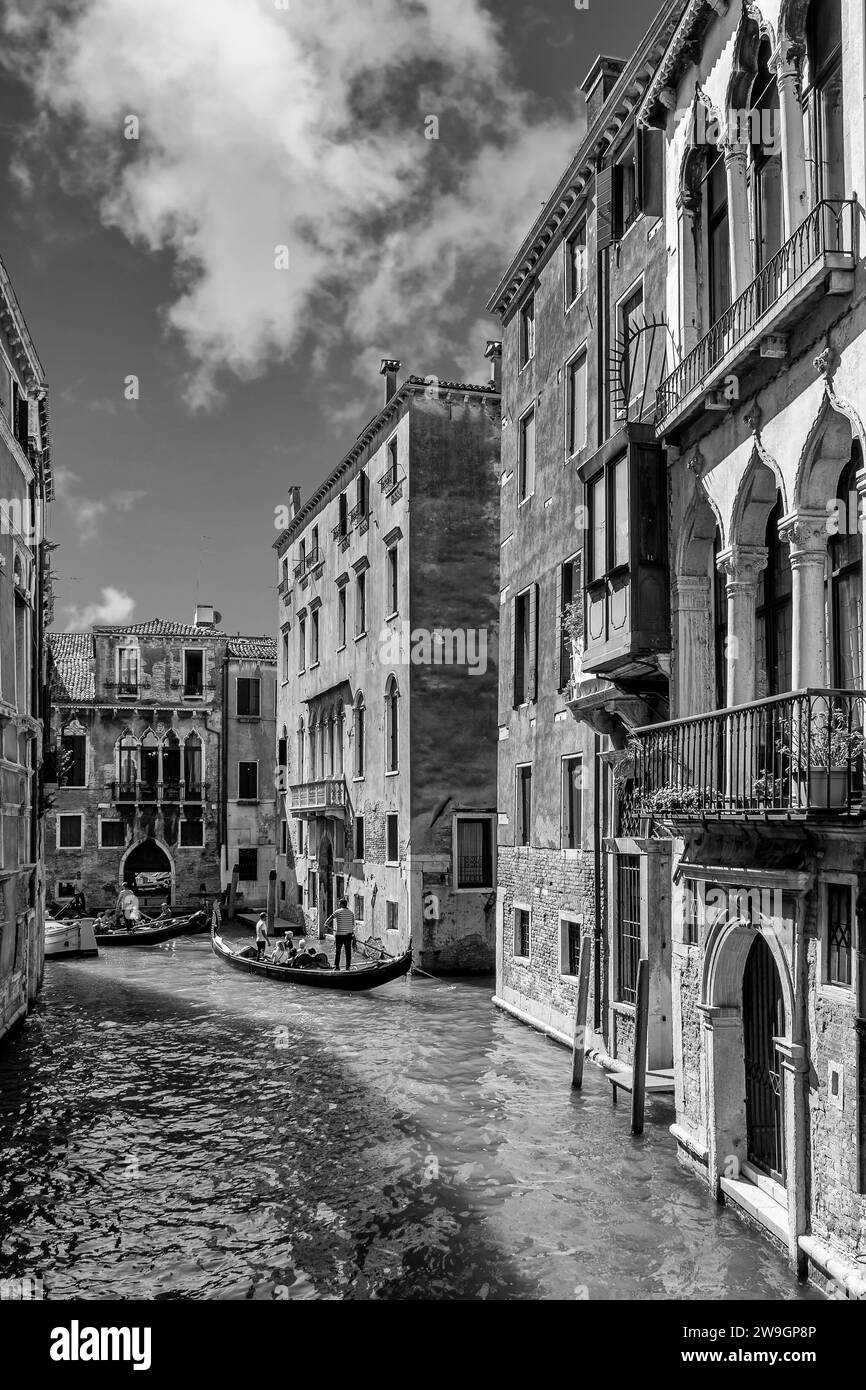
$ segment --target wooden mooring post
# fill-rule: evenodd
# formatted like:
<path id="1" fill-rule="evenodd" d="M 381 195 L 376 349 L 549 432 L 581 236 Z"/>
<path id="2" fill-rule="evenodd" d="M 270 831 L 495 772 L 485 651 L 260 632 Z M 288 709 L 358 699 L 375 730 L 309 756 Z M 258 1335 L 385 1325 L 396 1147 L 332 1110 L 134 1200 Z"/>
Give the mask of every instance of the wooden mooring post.
<path id="1" fill-rule="evenodd" d="M 227 913 L 229 920 L 233 920 L 235 916 L 238 886 L 239 882 L 239 865 L 235 864 L 232 871 L 231 885 L 230 886 Z"/>
<path id="2" fill-rule="evenodd" d="M 277 877 L 276 870 L 270 870 L 268 881 L 266 914 L 267 918 L 267 933 L 269 938 L 272 938 L 274 934 L 274 926 L 276 911 L 276 883 Z"/>
<path id="3" fill-rule="evenodd" d="M 578 969 L 578 988 L 573 1037 L 572 1088 L 582 1088 L 586 1045 L 586 1021 L 589 990 L 591 948 L 591 938 L 585 934 L 581 939 Z"/>
<path id="4" fill-rule="evenodd" d="M 638 965 L 636 988 L 636 1008 L 633 1065 L 632 1066 L 632 1108 L 631 1133 L 638 1135 L 643 1132 L 644 1122 L 648 1033 L 649 983 L 649 966 L 648 959 L 640 958 Z"/>

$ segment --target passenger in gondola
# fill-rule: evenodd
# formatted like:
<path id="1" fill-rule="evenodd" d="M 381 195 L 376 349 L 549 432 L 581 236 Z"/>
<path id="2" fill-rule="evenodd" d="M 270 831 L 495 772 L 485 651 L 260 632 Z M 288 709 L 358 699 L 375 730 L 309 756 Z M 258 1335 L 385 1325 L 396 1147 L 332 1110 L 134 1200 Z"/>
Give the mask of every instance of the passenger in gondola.
<path id="1" fill-rule="evenodd" d="M 172 914 L 167 899 L 163 904 L 163 905 L 157 920 L 158 922 L 163 923 L 170 921 L 172 918 Z"/>

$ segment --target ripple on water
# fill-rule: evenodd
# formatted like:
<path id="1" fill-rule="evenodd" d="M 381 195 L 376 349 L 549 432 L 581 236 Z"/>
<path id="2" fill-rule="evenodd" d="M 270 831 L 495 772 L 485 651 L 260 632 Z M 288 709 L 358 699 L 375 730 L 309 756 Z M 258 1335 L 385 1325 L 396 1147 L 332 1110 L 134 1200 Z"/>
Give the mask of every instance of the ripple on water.
<path id="1" fill-rule="evenodd" d="M 40 1273 L 48 1298 L 573 1298 L 789 1298 L 814 1296 L 795 1285 L 777 1253 L 715 1203 L 675 1162 L 664 1109 L 639 1142 L 630 1137 L 625 1107 L 612 1109 L 605 1080 L 590 1067 L 582 1094 L 571 1093 L 567 1053 L 491 1008 L 489 986 L 476 982 L 406 981 L 358 998 L 307 994 L 232 973 L 213 958 L 206 941 L 187 940 L 142 952 L 121 949 L 93 961 L 50 966 L 38 1010 L 0 1054 L 0 1274 Z"/>

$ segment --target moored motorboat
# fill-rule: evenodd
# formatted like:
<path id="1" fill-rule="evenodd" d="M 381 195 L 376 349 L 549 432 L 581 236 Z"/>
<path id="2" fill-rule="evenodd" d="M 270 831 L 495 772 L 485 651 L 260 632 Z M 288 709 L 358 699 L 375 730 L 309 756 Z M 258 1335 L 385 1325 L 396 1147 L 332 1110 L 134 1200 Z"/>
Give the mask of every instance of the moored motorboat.
<path id="1" fill-rule="evenodd" d="M 90 957 L 98 956 L 98 945 L 95 934 L 93 920 L 89 918 L 80 918 L 65 923 L 48 917 L 45 921 L 45 960 Z"/>
<path id="2" fill-rule="evenodd" d="M 164 921 L 147 919 L 129 932 L 126 928 L 105 930 L 105 920 L 97 924 L 95 935 L 97 945 L 108 947 L 137 946 L 156 944 L 184 935 L 191 935 L 205 930 L 208 924 L 208 914 L 201 911 L 181 917 L 168 918 Z"/>
<path id="3" fill-rule="evenodd" d="M 367 990 L 407 975 L 411 968 L 412 949 L 397 957 L 390 957 L 375 962 L 340 970 L 329 968 L 298 968 L 255 959 L 234 950 L 220 935 L 212 931 L 212 948 L 215 954 L 229 964 L 248 973 L 290 984 L 351 992 Z"/>

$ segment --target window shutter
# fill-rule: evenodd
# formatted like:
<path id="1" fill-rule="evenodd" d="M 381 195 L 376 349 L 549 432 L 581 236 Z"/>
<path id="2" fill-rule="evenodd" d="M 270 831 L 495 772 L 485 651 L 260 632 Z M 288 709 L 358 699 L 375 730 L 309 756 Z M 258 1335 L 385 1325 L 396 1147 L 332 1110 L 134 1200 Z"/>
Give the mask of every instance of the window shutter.
<path id="1" fill-rule="evenodd" d="M 518 668 L 517 645 L 517 596 L 511 599 L 510 605 L 511 623 L 511 664 L 512 686 L 512 708 L 516 708 L 518 704 L 517 691 L 517 674 Z"/>
<path id="2" fill-rule="evenodd" d="M 597 249 L 601 252 L 615 241 L 614 218 L 614 168 L 609 166 L 599 170 L 596 181 L 597 229 Z"/>
<path id="3" fill-rule="evenodd" d="M 639 125 L 636 132 L 635 154 L 636 158 L 636 195 L 639 209 L 648 216 L 661 217 L 663 212 L 664 148 L 664 134 L 662 130 Z"/>
<path id="4" fill-rule="evenodd" d="M 565 661 L 565 639 L 563 615 L 564 597 L 563 589 L 564 565 L 559 565 L 557 569 L 555 608 L 557 619 L 556 649 L 559 654 L 559 665 L 558 680 L 559 690 L 565 687 L 567 677 Z"/>
<path id="5" fill-rule="evenodd" d="M 529 615 L 529 638 L 528 642 L 529 652 L 529 669 L 527 675 L 527 697 L 530 702 L 535 702 L 537 698 L 538 676 L 537 670 L 538 664 L 538 602 L 539 588 L 538 584 L 534 584 L 530 592 Z"/>

